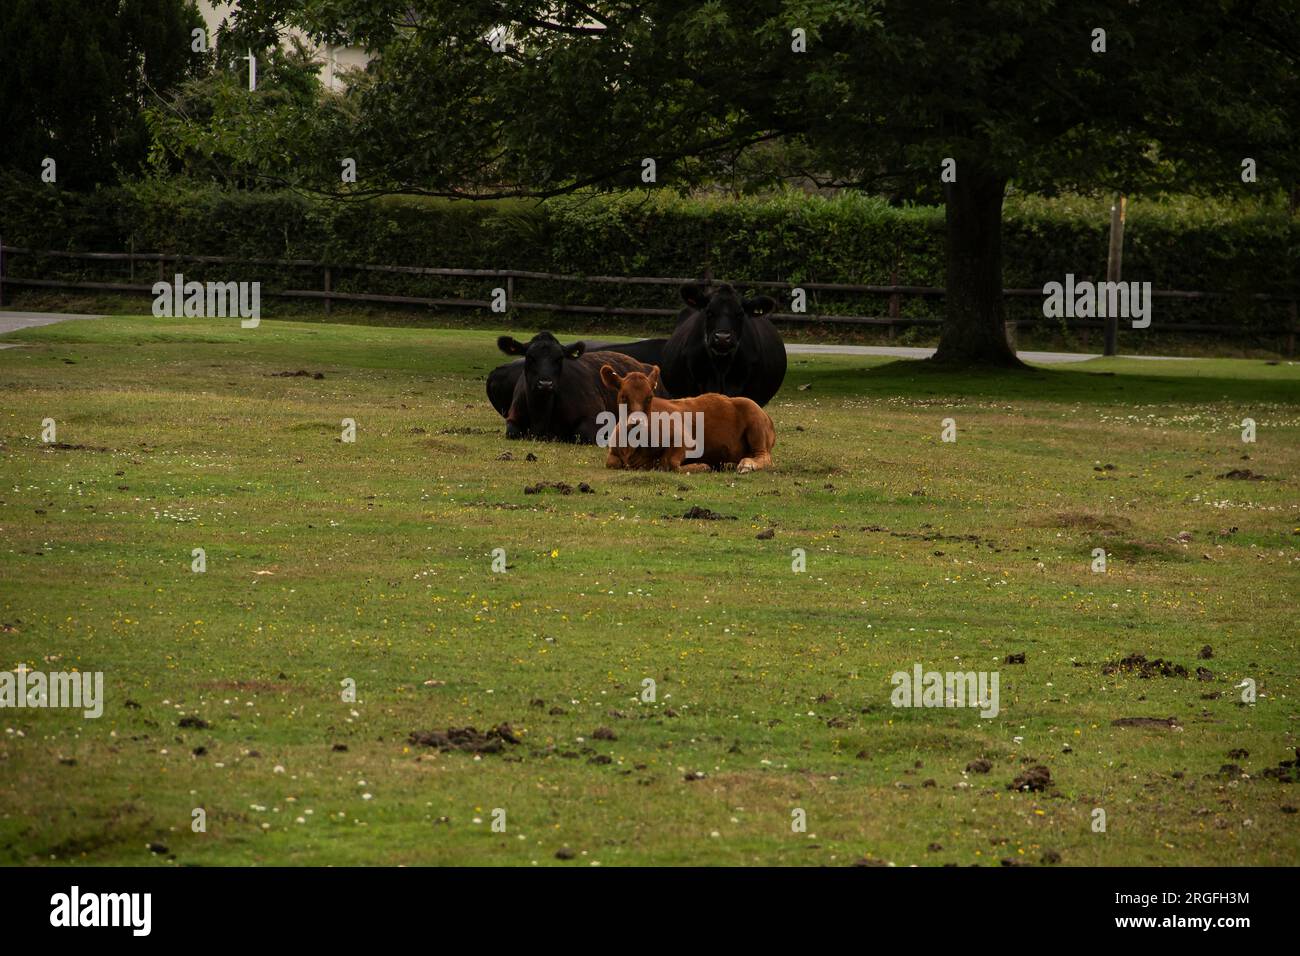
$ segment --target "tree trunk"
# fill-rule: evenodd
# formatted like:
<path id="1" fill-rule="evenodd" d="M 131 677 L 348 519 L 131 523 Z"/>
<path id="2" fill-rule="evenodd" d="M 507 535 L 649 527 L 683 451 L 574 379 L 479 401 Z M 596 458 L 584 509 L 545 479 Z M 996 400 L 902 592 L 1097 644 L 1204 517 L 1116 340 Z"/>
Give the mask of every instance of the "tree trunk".
<path id="1" fill-rule="evenodd" d="M 1024 368 L 1007 341 L 1002 283 L 1001 223 L 1006 177 L 966 166 L 958 168 L 957 181 L 946 185 L 947 264 L 945 312 L 939 345 L 933 361 L 946 365 Z"/>

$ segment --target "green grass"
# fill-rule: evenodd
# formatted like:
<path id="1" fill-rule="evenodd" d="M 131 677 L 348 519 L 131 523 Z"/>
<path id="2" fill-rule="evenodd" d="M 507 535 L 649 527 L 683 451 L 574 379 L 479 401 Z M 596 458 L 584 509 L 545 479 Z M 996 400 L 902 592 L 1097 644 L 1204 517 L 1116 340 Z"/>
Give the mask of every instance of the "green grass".
<path id="1" fill-rule="evenodd" d="M 241 864 L 846 864 L 866 857 L 903 865 L 1034 863 L 1053 850 L 1064 865 L 1289 864 L 1300 862 L 1300 793 L 1262 771 L 1295 756 L 1299 689 L 1295 606 L 1300 587 L 1300 366 L 1236 360 L 1100 361 L 1027 373 L 955 375 L 882 360 L 797 355 L 771 413 L 777 425 L 776 470 L 747 476 L 608 472 L 599 448 L 507 442 L 480 384 L 498 360 L 492 333 L 285 323 L 114 318 L 49 326 L 7 336 L 25 347 L 0 351 L 0 669 L 103 671 L 108 703 L 98 721 L 64 710 L 0 710 L 0 863 Z M 892 708 L 890 674 L 913 667 L 1000 672 L 1000 711 Z M 480 757 L 411 745 L 409 732 L 510 723 L 523 743 Z M 1212 681 L 1103 673 L 1103 665 L 1136 652 L 1213 672 Z M 1044 793 L 1011 792 L 1006 785 L 1033 764 L 1047 765 L 1055 785 Z M 522 493 L 537 481 L 591 484 L 594 494 Z M 1113 727 L 1115 718 L 1176 716 L 1180 729 Z M 735 521 L 681 521 L 691 504 L 736 517 Z M 42 418 L 57 426 L 63 450 L 41 445 Z M 1259 702 L 1245 706 L 1235 685 L 1254 679 Z M 356 444 L 338 442 L 343 417 L 357 420 Z M 1111 553 L 1106 574 L 1089 571 L 1095 547 Z M 1242 444 L 1240 421 L 1257 421 L 1258 443 Z M 956 419 L 957 443 L 939 441 L 942 419 Z M 791 549 L 806 549 L 807 573 L 791 572 Z M 505 548 L 510 570 L 492 573 L 492 549 Z M 207 549 L 207 573 L 190 572 L 195 547 Z M 792 809 L 806 810 L 808 833 L 791 832 Z M 358 703 L 339 699 L 343 679 L 356 680 Z M 1268 481 L 1215 478 L 1246 467 Z M 507 832 L 491 831 L 493 808 L 506 809 Z M 657 701 L 639 700 L 644 678 L 657 681 Z M 183 715 L 206 719 L 209 729 L 178 728 Z M 189 826 L 196 807 L 207 811 L 205 834 Z M 1093 809 L 1107 811 L 1106 832 L 1092 832 Z M 964 772 L 980 756 L 993 763 L 986 775 Z M 303 368 L 325 379 L 272 377 Z"/>

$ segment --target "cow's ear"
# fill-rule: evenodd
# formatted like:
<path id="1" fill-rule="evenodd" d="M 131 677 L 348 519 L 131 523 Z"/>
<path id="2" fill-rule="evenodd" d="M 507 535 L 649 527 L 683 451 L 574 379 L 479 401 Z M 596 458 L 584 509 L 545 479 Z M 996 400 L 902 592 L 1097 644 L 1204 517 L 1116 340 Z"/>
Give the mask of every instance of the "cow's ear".
<path id="1" fill-rule="evenodd" d="M 658 387 L 660 378 L 660 368 L 658 365 L 654 365 L 648 376 L 650 388 L 652 392 Z"/>
<path id="2" fill-rule="evenodd" d="M 776 302 L 772 297 L 765 295 L 761 295 L 743 300 L 743 308 L 747 314 L 755 316 L 763 316 L 774 310 L 776 306 Z"/>
<path id="3" fill-rule="evenodd" d="M 697 284 L 686 284 L 681 287 L 680 293 L 682 298 L 685 303 L 695 309 L 702 309 L 706 304 L 708 300 L 708 296 L 704 288 Z"/>
<path id="4" fill-rule="evenodd" d="M 583 355 L 586 347 L 584 342 L 578 341 L 564 349 L 564 356 L 568 359 L 576 359 Z"/>
<path id="5" fill-rule="evenodd" d="M 613 391 L 617 392 L 621 385 L 621 378 L 611 365 L 606 364 L 601 367 L 600 372 L 600 378 L 605 387 Z"/>
<path id="6" fill-rule="evenodd" d="M 523 355 L 526 351 L 526 346 L 512 337 L 503 335 L 498 338 L 497 343 L 499 350 L 508 355 Z"/>

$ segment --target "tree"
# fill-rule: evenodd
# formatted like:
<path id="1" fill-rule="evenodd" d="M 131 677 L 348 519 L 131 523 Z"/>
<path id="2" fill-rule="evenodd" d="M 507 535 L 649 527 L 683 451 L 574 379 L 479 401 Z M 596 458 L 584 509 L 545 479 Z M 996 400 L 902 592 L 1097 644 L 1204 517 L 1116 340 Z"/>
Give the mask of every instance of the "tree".
<path id="1" fill-rule="evenodd" d="M 288 44 L 271 44 L 257 56 L 256 89 L 250 92 L 246 56 L 237 56 L 238 46 L 223 42 L 216 69 L 206 76 L 190 79 L 152 100 L 143 113 L 151 137 L 150 166 L 164 176 L 176 174 L 195 179 L 210 179 L 235 188 L 266 188 L 284 182 L 277 174 L 304 158 L 332 156 L 347 142 L 356 117 L 348 115 L 342 98 L 326 90 L 317 80 L 320 65 L 298 37 Z"/>
<path id="2" fill-rule="evenodd" d="M 956 0 L 668 0 L 568 2 L 557 0 L 246 0 L 232 35 L 268 43 L 280 24 L 293 24 L 321 41 L 366 46 L 376 57 L 347 94 L 357 118 L 349 146 L 364 172 L 352 196 L 399 192 L 478 198 L 521 195 L 548 196 L 587 187 L 643 186 L 644 159 L 655 160 L 655 184 L 694 185 L 710 174 L 718 160 L 780 139 L 809 155 L 807 174 L 828 185 L 943 191 L 948 239 L 946 312 L 936 361 L 959 364 L 1018 366 L 1004 332 L 1000 239 L 1002 201 L 1010 183 L 1028 190 L 1217 191 L 1269 188 L 1300 182 L 1296 129 L 1300 113 L 1300 25 L 1293 0 L 1229 0 L 1189 6 L 1179 0 L 1002 0 L 985 5 Z M 298 157 L 285 180 L 337 191 L 336 157 Z M 1258 183 L 1242 183 L 1241 162 L 1256 160 Z"/>
<path id="3" fill-rule="evenodd" d="M 0 163 L 28 175 L 37 176 L 46 157 L 55 159 L 58 185 L 83 187 L 114 180 L 122 172 L 133 172 L 144 162 L 150 141 L 140 113 L 151 91 L 161 91 L 204 68 L 204 55 L 192 51 L 192 30 L 204 24 L 191 0 L 6 0 L 0 8 Z"/>

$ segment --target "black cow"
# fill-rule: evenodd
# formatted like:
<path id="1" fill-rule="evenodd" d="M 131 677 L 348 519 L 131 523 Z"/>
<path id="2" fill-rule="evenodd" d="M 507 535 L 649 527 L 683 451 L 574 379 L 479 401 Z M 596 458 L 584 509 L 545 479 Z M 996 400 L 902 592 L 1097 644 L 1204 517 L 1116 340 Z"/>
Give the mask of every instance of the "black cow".
<path id="1" fill-rule="evenodd" d="M 564 346 L 550 332 L 544 331 L 525 344 L 509 336 L 500 336 L 497 346 L 506 354 L 523 356 L 523 373 L 518 378 L 506 418 L 506 437 L 513 439 L 527 437 L 594 443 L 599 427 L 597 416 L 604 411 L 617 414 L 617 395 L 602 384 L 600 370 L 603 365 L 611 365 L 622 375 L 634 370 L 649 374 L 651 368 L 625 354 L 609 351 L 587 351 L 582 341 Z"/>
<path id="2" fill-rule="evenodd" d="M 722 284 L 710 293 L 697 284 L 682 286 L 681 295 L 687 306 L 679 315 L 677 328 L 663 348 L 662 379 L 671 397 L 684 397 L 714 392 L 726 395 L 747 397 L 761 406 L 767 404 L 780 388 L 786 371 L 786 352 L 781 335 L 766 315 L 775 308 L 776 302 L 766 294 L 741 300 L 730 285 Z"/>
<path id="3" fill-rule="evenodd" d="M 489 401 L 503 418 L 508 415 L 519 379 L 524 373 L 525 361 L 521 359 L 498 366 L 487 376 L 486 387 Z M 605 344 L 585 341 L 581 343 L 587 352 L 610 351 L 629 356 L 647 365 L 661 365 L 663 360 L 663 348 L 668 339 L 658 338 L 622 344 Z"/>

